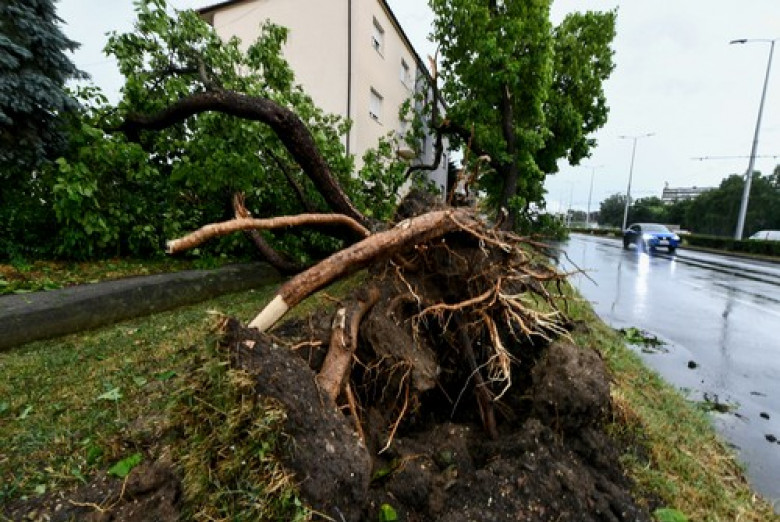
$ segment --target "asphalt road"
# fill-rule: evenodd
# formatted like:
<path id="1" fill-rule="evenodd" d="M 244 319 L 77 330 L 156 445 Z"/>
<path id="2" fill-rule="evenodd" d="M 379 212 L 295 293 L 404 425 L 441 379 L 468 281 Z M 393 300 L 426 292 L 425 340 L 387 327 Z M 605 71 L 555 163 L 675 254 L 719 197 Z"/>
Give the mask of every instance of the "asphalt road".
<path id="1" fill-rule="evenodd" d="M 569 270 L 575 265 L 588 274 L 574 276 L 571 281 L 589 301 L 602 319 L 614 328 L 637 327 L 656 335 L 667 343 L 659 352 L 651 353 L 639 352 L 647 364 L 658 371 L 667 381 L 686 392 L 691 399 L 700 400 L 706 395 L 711 399 L 737 406 L 731 413 L 713 414 L 715 427 L 734 448 L 747 467 L 747 474 L 756 490 L 780 508 L 780 443 L 772 440 L 780 437 L 780 265 L 679 249 L 676 256 L 661 252 L 649 254 L 637 252 L 634 247 L 624 251 L 620 240 L 574 235 L 563 247 L 562 265 Z"/>

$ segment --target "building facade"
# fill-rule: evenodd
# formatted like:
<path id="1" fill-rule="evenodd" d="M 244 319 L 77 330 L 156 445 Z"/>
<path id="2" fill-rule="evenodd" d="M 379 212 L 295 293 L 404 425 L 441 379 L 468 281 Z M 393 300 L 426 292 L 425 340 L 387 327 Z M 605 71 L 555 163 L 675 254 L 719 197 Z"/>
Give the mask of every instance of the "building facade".
<path id="1" fill-rule="evenodd" d="M 681 201 L 693 199 L 697 197 L 703 193 L 713 189 L 712 187 L 680 187 L 676 188 L 670 187 L 668 183 L 665 183 L 661 198 L 662 202 L 666 204 L 673 204 Z"/>
<path id="2" fill-rule="evenodd" d="M 296 80 L 324 111 L 348 118 L 353 122 L 351 130 L 344 138 L 344 145 L 348 153 L 355 156 L 358 169 L 362 164 L 362 156 L 365 151 L 376 146 L 379 139 L 391 132 L 401 137 L 405 135 L 408 124 L 399 118 L 399 109 L 404 102 L 415 94 L 415 89 L 430 85 L 429 73 L 385 0 L 229 0 L 198 11 L 223 39 L 236 36 L 247 46 L 257 38 L 261 24 L 268 20 L 289 29 L 289 37 L 282 53 L 296 75 Z M 430 173 L 429 178 L 443 194 L 446 190 L 448 152 L 444 155 L 437 170 Z M 434 158 L 434 140 L 429 136 L 424 141 L 421 156 L 412 159 L 413 164 L 431 164 Z M 402 144 L 398 153 L 406 159 L 409 155 L 409 149 Z"/>

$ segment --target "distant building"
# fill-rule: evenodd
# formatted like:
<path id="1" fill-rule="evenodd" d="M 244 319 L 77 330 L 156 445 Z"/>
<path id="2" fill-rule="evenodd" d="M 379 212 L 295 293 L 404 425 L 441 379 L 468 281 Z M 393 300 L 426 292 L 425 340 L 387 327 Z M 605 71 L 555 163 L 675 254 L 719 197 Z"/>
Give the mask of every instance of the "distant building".
<path id="1" fill-rule="evenodd" d="M 228 0 L 199 10 L 201 17 L 211 24 L 222 38 L 239 37 L 246 47 L 259 36 L 260 25 L 267 20 L 290 29 L 288 40 L 282 52 L 295 73 L 296 79 L 319 107 L 326 111 L 352 120 L 353 124 L 343 143 L 348 153 L 354 155 L 359 169 L 365 151 L 376 146 L 378 139 L 393 131 L 403 139 L 409 124 L 399 119 L 399 107 L 419 89 L 426 89 L 426 98 L 430 100 L 430 74 L 385 0 L 348 0 L 341 2 L 302 0 Z M 434 138 L 428 135 L 421 145 L 422 154 L 415 158 L 411 147 L 402 143 L 397 154 L 415 164 L 432 164 L 434 156 Z M 437 170 L 428 174 L 431 181 L 445 194 L 447 183 L 448 150 L 445 142 L 445 153 Z"/>
<path id="2" fill-rule="evenodd" d="M 694 199 L 703 193 L 715 189 L 712 187 L 687 187 L 675 188 L 669 187 L 668 181 L 666 182 L 661 197 L 662 202 L 666 204 L 672 204 L 681 201 Z"/>

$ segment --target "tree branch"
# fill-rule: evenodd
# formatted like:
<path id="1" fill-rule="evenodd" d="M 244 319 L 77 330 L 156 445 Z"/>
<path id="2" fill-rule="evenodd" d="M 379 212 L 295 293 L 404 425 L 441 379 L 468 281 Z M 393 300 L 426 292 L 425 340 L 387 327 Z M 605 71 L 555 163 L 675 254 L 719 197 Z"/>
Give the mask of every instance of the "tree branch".
<path id="1" fill-rule="evenodd" d="M 466 210 L 460 209 L 455 210 L 449 209 L 429 213 L 403 221 L 390 230 L 378 233 L 336 253 L 314 266 L 292 278 L 281 287 L 274 298 L 248 326 L 263 331 L 270 328 L 289 310 L 309 295 L 335 280 L 361 269 L 379 257 L 390 257 L 413 245 L 427 241 L 461 228 L 463 223 L 473 222 L 473 216 Z"/>
<path id="2" fill-rule="evenodd" d="M 245 232 L 266 261 L 282 273 L 287 275 L 298 273 L 303 270 L 302 266 L 288 260 L 278 253 L 262 236 L 256 229 L 250 229 Z M 241 192 L 233 195 L 233 206 L 236 219 L 251 219 L 251 214 L 246 207 L 244 203 L 244 196 Z"/>
<path id="3" fill-rule="evenodd" d="M 130 139 L 137 140 L 140 132 L 144 130 L 161 130 L 181 122 L 194 115 L 205 112 L 215 111 L 245 119 L 263 122 L 275 132 L 290 153 L 309 177 L 334 211 L 345 215 L 365 225 L 369 221 L 352 203 L 339 185 L 317 147 L 309 130 L 300 118 L 288 109 L 268 99 L 225 90 L 217 90 L 192 94 L 179 100 L 160 112 L 150 115 L 130 114 L 120 126 L 110 130 L 126 133 Z"/>
<path id="4" fill-rule="evenodd" d="M 195 247 L 214 237 L 225 235 L 238 231 L 254 229 L 271 229 L 307 225 L 313 226 L 338 224 L 349 227 L 363 237 L 369 236 L 370 232 L 354 220 L 346 216 L 338 214 L 301 214 L 296 216 L 286 216 L 263 219 L 243 218 L 206 225 L 198 230 L 178 239 L 168 241 L 166 245 L 166 253 L 172 254 Z"/>

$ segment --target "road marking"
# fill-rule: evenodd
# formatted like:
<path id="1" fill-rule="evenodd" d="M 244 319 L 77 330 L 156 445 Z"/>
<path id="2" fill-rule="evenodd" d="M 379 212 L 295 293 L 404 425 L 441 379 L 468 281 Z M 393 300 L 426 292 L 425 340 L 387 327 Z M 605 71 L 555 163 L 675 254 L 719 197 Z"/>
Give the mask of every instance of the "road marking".
<path id="1" fill-rule="evenodd" d="M 780 311 L 777 311 L 757 303 L 752 302 L 747 300 L 726 294 L 711 287 L 684 280 L 680 280 L 679 282 L 697 290 L 703 290 L 708 291 L 713 294 L 726 300 L 732 300 L 732 301 L 746 306 L 752 308 L 760 310 L 764 313 L 768 313 L 777 317 L 780 317 Z M 734 291 L 741 293 L 749 293 L 732 287 Z M 762 298 L 764 297 L 757 294 L 749 294 Z"/>

